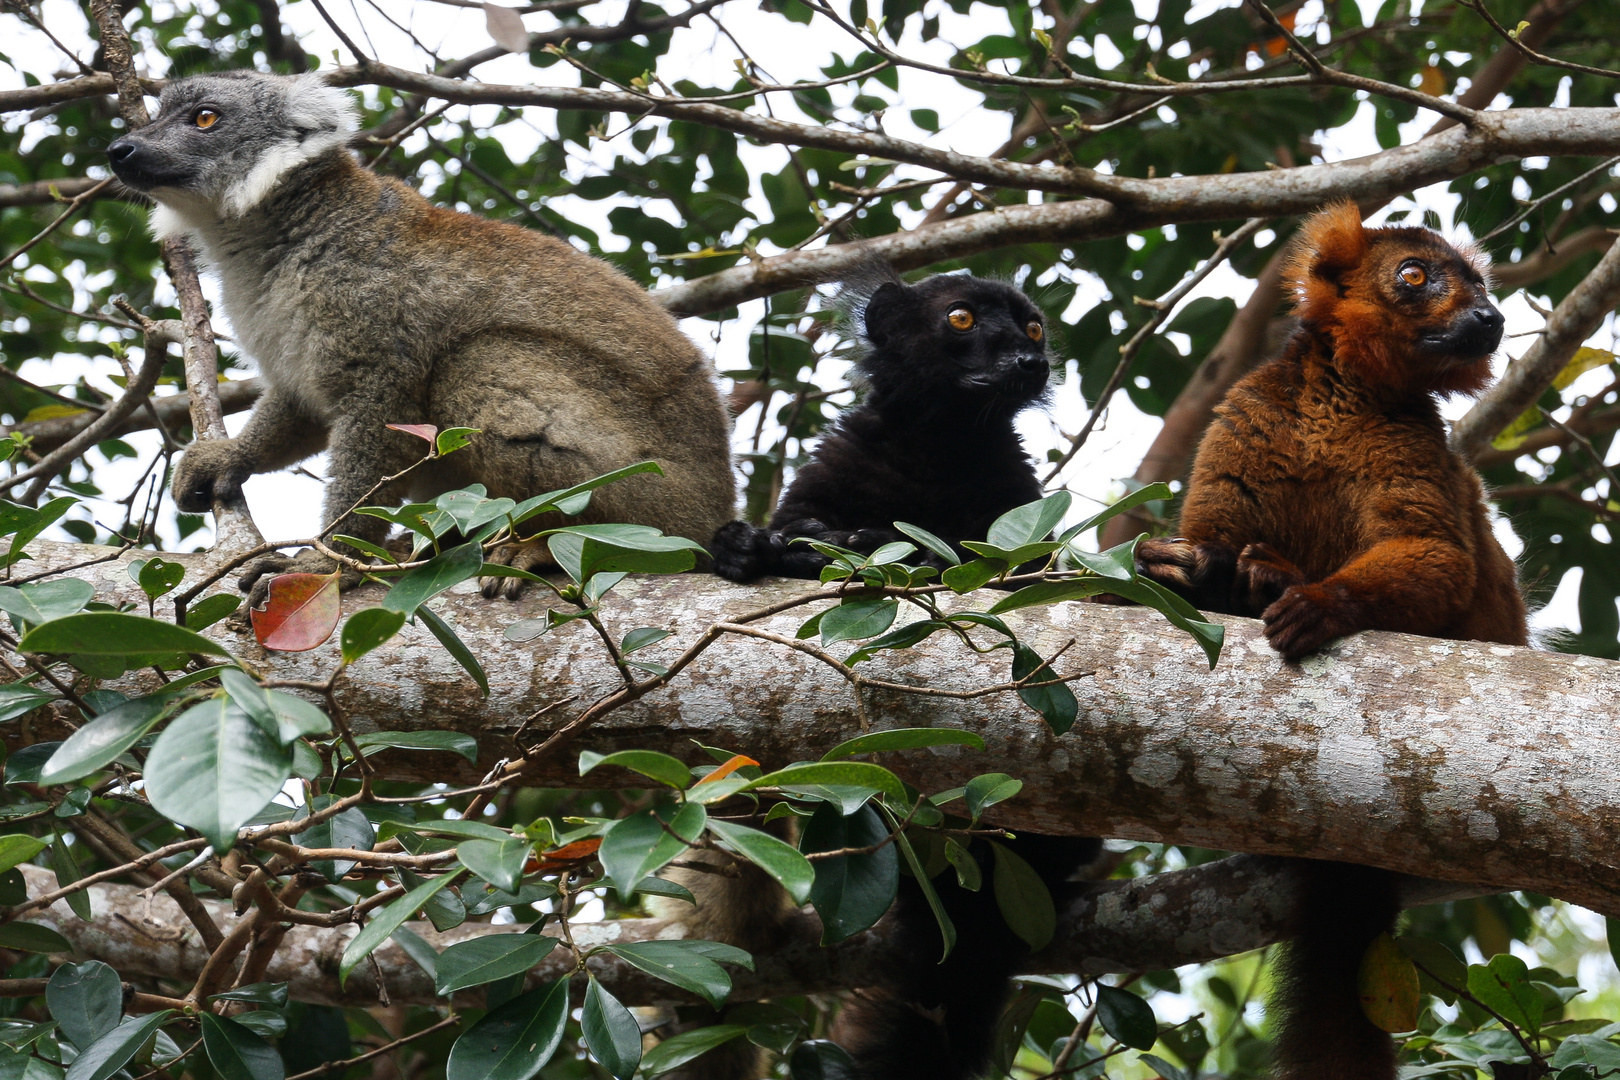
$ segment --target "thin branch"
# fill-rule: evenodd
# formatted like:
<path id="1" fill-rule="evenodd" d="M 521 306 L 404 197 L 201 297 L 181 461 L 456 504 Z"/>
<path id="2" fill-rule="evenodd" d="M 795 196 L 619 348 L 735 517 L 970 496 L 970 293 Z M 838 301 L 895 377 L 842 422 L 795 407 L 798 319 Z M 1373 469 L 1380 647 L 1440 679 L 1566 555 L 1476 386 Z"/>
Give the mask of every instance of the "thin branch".
<path id="1" fill-rule="evenodd" d="M 1476 241 L 1482 245 L 1511 228 L 1549 202 L 1553 200 L 1597 174 L 1611 169 L 1620 162 L 1620 155 L 1608 159 L 1540 197 L 1524 204 L 1521 210 Z"/>
<path id="2" fill-rule="evenodd" d="M 1560 303 L 1547 320 L 1544 331 L 1518 360 L 1512 362 L 1500 380 L 1453 426 L 1449 441 L 1454 450 L 1470 460 L 1488 447 L 1492 438 L 1522 413 L 1532 408 L 1582 344 L 1620 304 L 1620 239 L 1616 240 L 1591 272 Z"/>
<path id="3" fill-rule="evenodd" d="M 340 1061 L 328 1062 L 322 1065 L 290 1076 L 286 1080 L 310 1080 L 334 1072 L 338 1072 L 395 1051 L 402 1047 L 450 1027 L 457 1026 L 461 1023 L 461 1018 L 453 1013 L 444 1019 L 428 1027 L 353 1058 Z"/>
<path id="4" fill-rule="evenodd" d="M 112 179 L 108 178 L 99 182 L 71 199 L 67 207 L 51 222 L 39 232 L 8 255 L 0 259 L 0 269 L 9 266 L 18 258 L 46 239 L 99 193 L 113 183 Z"/>
<path id="5" fill-rule="evenodd" d="M 1147 305 L 1155 312 L 1120 350 L 1121 358 L 1093 406 L 1082 429 L 1071 439 L 1069 448 L 1043 479 L 1043 484 L 1050 484 L 1074 458 L 1091 434 L 1114 394 L 1122 384 L 1143 344 L 1167 321 L 1179 303 L 1218 266 L 1225 262 L 1234 250 L 1258 232 L 1270 219 L 1252 218 L 1230 235 L 1221 240 L 1216 249 L 1202 265 L 1162 298 Z"/>
<path id="6" fill-rule="evenodd" d="M 1536 64 L 1613 79 L 1620 79 L 1620 72 L 1566 61 L 1543 54 L 1525 44 L 1517 32 L 1509 30 L 1496 20 L 1481 0 L 1457 0 L 1460 4 L 1475 11 L 1510 45 L 1527 59 Z"/>

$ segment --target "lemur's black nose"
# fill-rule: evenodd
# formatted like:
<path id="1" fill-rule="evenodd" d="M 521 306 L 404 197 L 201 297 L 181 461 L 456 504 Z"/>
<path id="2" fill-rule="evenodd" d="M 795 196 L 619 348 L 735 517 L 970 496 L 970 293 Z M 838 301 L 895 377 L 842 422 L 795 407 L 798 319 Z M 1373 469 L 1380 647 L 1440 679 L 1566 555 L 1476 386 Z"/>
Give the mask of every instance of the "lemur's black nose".
<path id="1" fill-rule="evenodd" d="M 1020 369 L 1030 373 L 1046 370 L 1049 366 L 1045 357 L 1037 355 L 1024 355 L 1019 357 L 1017 362 Z"/>
<path id="2" fill-rule="evenodd" d="M 133 141 L 126 139 L 117 139 L 107 147 L 107 154 L 113 163 L 120 163 L 126 160 L 134 154 L 138 148 Z"/>
<path id="3" fill-rule="evenodd" d="M 1472 309 L 1471 315 L 1488 331 L 1499 331 L 1504 325 L 1504 317 L 1500 311 L 1493 306 L 1485 305 Z"/>

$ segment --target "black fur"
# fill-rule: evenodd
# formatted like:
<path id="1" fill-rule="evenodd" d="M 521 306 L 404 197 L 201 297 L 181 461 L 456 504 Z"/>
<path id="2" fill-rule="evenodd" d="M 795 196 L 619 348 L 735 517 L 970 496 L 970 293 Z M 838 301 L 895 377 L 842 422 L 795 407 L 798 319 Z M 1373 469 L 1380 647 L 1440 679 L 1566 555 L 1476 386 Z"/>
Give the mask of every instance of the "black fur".
<path id="1" fill-rule="evenodd" d="M 932 882 L 957 932 L 956 946 L 944 963 L 937 963 L 942 946 L 938 925 L 915 879 L 904 877 L 891 915 L 903 955 L 913 959 L 883 986 L 862 990 L 847 1003 L 831 1034 L 856 1060 L 855 1080 L 969 1080 L 984 1075 L 990 1064 L 998 1023 L 1011 995 L 1011 977 L 1030 950 L 1006 927 L 993 891 L 993 854 L 987 844 L 976 842 L 971 850 L 982 871 L 983 885 L 977 892 L 961 888 L 949 869 Z M 1020 834 L 1007 844 L 1039 873 L 1059 907 L 1082 886 L 1066 883 L 1071 874 L 1097 857 L 1102 843 L 1095 839 Z"/>
<path id="2" fill-rule="evenodd" d="M 711 545 L 717 574 L 742 583 L 769 574 L 816 579 L 827 560 L 795 537 L 811 537 L 866 553 L 902 537 L 891 528 L 895 520 L 917 525 L 952 543 L 983 539 L 991 523 L 1005 511 L 1040 498 L 1042 490 L 1012 422 L 1019 412 L 1045 398 L 1050 368 L 1042 312 L 1021 291 L 1007 284 L 960 275 L 937 275 L 911 286 L 891 277 L 876 287 L 852 315 L 868 350 L 859 363 L 869 386 L 864 402 L 848 411 L 821 437 L 810 462 L 801 468 L 765 529 L 738 521 L 721 527 Z M 958 307 L 973 313 L 972 329 L 953 329 L 947 318 Z M 1031 338 L 1030 325 L 1040 327 L 1039 341 Z"/>
<path id="3" fill-rule="evenodd" d="M 1399 909 L 1394 876 L 1384 870 L 1340 863 L 1301 859 L 1300 931 L 1283 949 L 1268 1006 L 1276 1015 L 1272 1018 L 1274 1075 L 1281 1080 L 1384 1080 L 1397 1074 L 1395 1051 L 1390 1037 L 1365 1018 L 1358 995 L 1360 968 L 1365 952 L 1379 934 L 1394 929 Z"/>

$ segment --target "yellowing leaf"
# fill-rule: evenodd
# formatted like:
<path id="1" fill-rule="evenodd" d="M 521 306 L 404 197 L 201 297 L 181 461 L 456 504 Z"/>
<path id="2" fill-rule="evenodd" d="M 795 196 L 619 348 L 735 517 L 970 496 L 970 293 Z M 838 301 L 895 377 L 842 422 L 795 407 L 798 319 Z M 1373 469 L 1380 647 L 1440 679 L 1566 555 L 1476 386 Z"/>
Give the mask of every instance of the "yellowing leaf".
<path id="1" fill-rule="evenodd" d="M 1389 934 L 1384 933 L 1374 940 L 1363 957 L 1358 980 L 1358 993 L 1364 1014 L 1379 1029 L 1390 1033 L 1410 1031 L 1417 1027 L 1420 1001 L 1419 977 L 1414 965 Z"/>
<path id="2" fill-rule="evenodd" d="M 1423 93 L 1437 97 L 1445 93 L 1448 88 L 1447 78 L 1439 67 L 1431 64 L 1422 68 L 1418 87 Z"/>
<path id="3" fill-rule="evenodd" d="M 1519 415 L 1516 419 L 1492 439 L 1493 448 L 1503 451 L 1511 451 L 1518 448 L 1525 440 L 1525 436 L 1542 422 L 1538 408 L 1533 407 Z"/>
<path id="4" fill-rule="evenodd" d="M 26 424 L 46 420 L 82 415 L 90 410 L 63 404 L 51 404 L 30 410 L 24 417 L 22 423 Z"/>
<path id="5" fill-rule="evenodd" d="M 1574 356 L 1555 378 L 1552 384 L 1553 389 L 1564 390 L 1583 374 L 1598 367 L 1616 363 L 1617 359 L 1616 354 L 1610 351 L 1583 346 L 1577 350 Z"/>

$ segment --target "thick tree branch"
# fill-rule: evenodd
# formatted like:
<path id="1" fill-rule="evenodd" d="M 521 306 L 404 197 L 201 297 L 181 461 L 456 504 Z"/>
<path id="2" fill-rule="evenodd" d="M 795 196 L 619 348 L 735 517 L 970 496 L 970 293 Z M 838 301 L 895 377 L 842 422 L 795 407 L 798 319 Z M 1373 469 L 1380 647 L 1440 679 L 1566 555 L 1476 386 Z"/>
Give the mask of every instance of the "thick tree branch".
<path id="1" fill-rule="evenodd" d="M 1554 310 L 1543 331 L 1520 358 L 1511 363 L 1499 381 L 1454 425 L 1450 438 L 1451 447 L 1470 460 L 1487 448 L 1495 435 L 1536 402 L 1583 343 L 1620 304 L 1620 239 L 1616 239 L 1596 266 Z"/>
<path id="2" fill-rule="evenodd" d="M 961 726 L 984 737 L 987 750 L 897 755 L 892 767 L 927 791 L 943 790 L 987 771 L 1008 772 L 1027 784 L 1019 798 L 996 809 L 1002 824 L 1048 832 L 1194 844 L 1227 850 L 1333 858 L 1496 889 L 1528 888 L 1620 916 L 1620 854 L 1612 840 L 1620 810 L 1610 778 L 1620 772 L 1620 662 L 1387 633 L 1358 634 L 1298 666 L 1281 662 L 1252 620 L 1227 619 L 1227 649 L 1212 673 L 1191 641 L 1150 610 L 1070 603 L 1005 616 L 1029 645 L 1048 657 L 1074 638 L 1057 674 L 1095 673 L 1070 684 L 1080 703 L 1075 728 L 1058 738 L 1012 693 L 962 700 L 868 688 L 863 697 L 872 726 Z M 449 754 L 388 750 L 370 759 L 381 776 L 475 783 L 500 759 L 547 739 L 623 684 L 592 630 L 577 622 L 520 645 L 503 639 L 506 626 L 545 609 L 537 591 L 514 604 L 483 601 L 470 581 L 434 603 L 488 670 L 492 693 L 485 699 L 422 626 L 413 627 L 353 665 L 333 696 L 356 730 L 454 728 L 477 738 L 481 752 L 476 765 Z M 697 655 L 671 683 L 600 717 L 577 734 L 568 751 L 531 762 L 530 782 L 570 787 L 626 782 L 607 768 L 579 778 L 573 752 L 653 747 L 690 757 L 691 741 L 742 751 L 772 766 L 814 758 L 861 729 L 848 683 L 825 663 L 761 639 L 728 636 Z M 645 654 L 667 664 L 719 623 L 780 604 L 751 626 L 785 637 L 822 605 L 786 606 L 813 586 L 795 581 L 740 587 L 703 574 L 629 580 L 610 595 L 600 615 L 614 636 L 641 625 L 673 628 L 675 636 Z M 936 637 L 918 648 L 882 654 L 861 667 L 870 678 L 954 692 L 1008 682 L 1006 652 L 978 654 Z M 209 631 L 256 668 L 278 679 L 323 682 L 339 660 L 336 639 L 308 653 L 270 655 L 221 623 Z M 75 573 L 95 581 L 101 600 L 140 599 L 125 572 L 128 556 Z M 35 542 L 38 568 L 83 562 L 87 548 Z M 374 585 L 346 595 L 349 611 L 378 601 Z M 574 700 L 527 727 L 538 704 Z M 50 736 L 49 721 L 35 719 L 30 742 Z M 203 557 L 173 555 L 195 571 Z"/>
<path id="3" fill-rule="evenodd" d="M 1060 912 L 1060 927 L 1051 947 L 1025 961 L 1022 971 L 1033 974 L 1083 973 L 1091 975 L 1168 969 L 1260 948 L 1292 934 L 1296 881 L 1287 859 L 1237 856 L 1193 868 L 1130 881 L 1107 881 L 1092 886 Z M 192 983 L 209 956 L 184 917 L 166 895 L 148 905 L 133 886 L 99 885 L 89 889 L 95 922 L 81 922 L 62 901 L 28 918 L 56 929 L 74 945 L 76 955 L 104 960 L 123 974 Z M 781 948 L 756 954 L 756 972 L 733 968 L 733 1001 L 833 991 L 874 984 L 902 958 L 888 922 L 830 948 L 820 947 L 821 924 L 812 912 L 796 915 Z M 334 971 L 355 927 L 291 926 L 263 978 L 287 984 L 294 1000 L 334 1004 L 375 1005 L 379 970 L 393 1005 L 436 1002 L 432 980 L 391 940 L 374 953 L 378 966 L 361 965 L 340 990 Z M 695 1000 L 613 956 L 589 959 L 590 970 L 621 1000 L 634 1005 Z M 572 935 L 581 948 L 669 937 L 670 922 L 643 918 L 572 924 Z M 488 934 L 518 932 L 520 926 L 470 922 L 441 934 L 424 921 L 406 925 L 438 949 Z M 1436 881 L 1403 879 L 1403 899 L 1408 906 L 1476 895 L 1475 891 Z M 572 970 L 572 955 L 559 947 L 528 974 L 531 985 L 564 976 Z M 23 869 L 31 896 L 55 888 L 54 874 L 28 864 Z M 241 923 L 225 902 L 198 901 L 206 914 L 227 930 Z"/>

